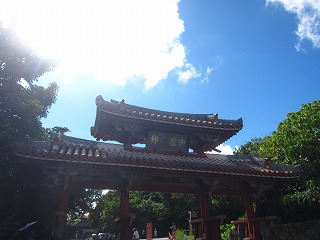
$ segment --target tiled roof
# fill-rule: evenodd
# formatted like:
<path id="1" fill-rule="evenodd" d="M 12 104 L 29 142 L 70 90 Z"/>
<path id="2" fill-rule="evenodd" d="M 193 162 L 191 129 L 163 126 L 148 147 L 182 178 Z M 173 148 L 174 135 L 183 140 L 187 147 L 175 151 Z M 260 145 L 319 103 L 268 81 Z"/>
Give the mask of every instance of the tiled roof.
<path id="1" fill-rule="evenodd" d="M 192 126 L 209 128 L 220 129 L 226 129 L 241 130 L 243 126 L 242 118 L 235 120 L 229 120 L 219 119 L 217 114 L 196 114 L 182 113 L 162 111 L 158 110 L 140 107 L 124 103 L 124 100 L 120 102 L 114 100 L 108 101 L 104 100 L 102 96 L 98 96 L 96 99 L 96 104 L 98 109 L 115 114 L 131 117 L 149 120 L 180 124 L 188 125 Z"/>
<path id="2" fill-rule="evenodd" d="M 111 140 L 126 144 L 146 144 L 150 132 L 177 134 L 181 134 L 187 136 L 188 140 L 188 148 L 202 155 L 204 151 L 209 151 L 216 150 L 216 147 L 236 134 L 242 129 L 243 125 L 242 119 L 234 120 L 229 120 L 219 119 L 217 114 L 196 114 L 180 113 L 163 111 L 140 107 L 128 104 L 123 101 L 119 102 L 112 100 L 107 102 L 99 95 L 96 99 L 97 110 L 95 123 L 91 130 L 91 135 L 98 140 L 102 140 L 106 141 Z"/>
<path id="3" fill-rule="evenodd" d="M 301 171 L 299 167 L 292 167 L 267 163 L 264 159 L 252 156 L 241 156 L 227 155 L 211 154 L 201 157 L 197 155 L 182 156 L 132 151 L 124 150 L 121 145 L 91 141 L 65 136 L 53 135 L 52 140 L 44 142 L 35 142 L 19 144 L 15 149 L 15 155 L 19 156 L 25 159 L 31 159 L 42 163 L 51 162 L 60 163 L 66 165 L 70 164 L 85 165 L 89 168 L 92 166 L 111 167 L 149 170 L 161 172 L 174 172 L 177 174 L 185 174 L 207 176 L 220 176 L 236 178 L 239 177 L 263 179 L 293 179 L 299 177 Z"/>

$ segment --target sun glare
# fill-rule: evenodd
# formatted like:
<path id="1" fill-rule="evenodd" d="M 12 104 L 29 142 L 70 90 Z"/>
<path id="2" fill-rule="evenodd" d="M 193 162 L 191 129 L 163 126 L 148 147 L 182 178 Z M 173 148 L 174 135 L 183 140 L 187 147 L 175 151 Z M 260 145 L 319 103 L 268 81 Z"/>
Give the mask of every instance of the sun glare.
<path id="1" fill-rule="evenodd" d="M 184 47 L 179 40 L 180 35 L 184 30 L 183 21 L 179 18 L 178 9 L 178 1 L 165 0 L 153 1 L 146 0 L 132 1 L 112 1 L 70 0 L 66 1 L 60 0 L 53 1 L 49 0 L 31 0 L 25 1 L 13 0 L 0 3 L 0 17 L 6 26 L 12 27 L 29 46 L 41 55 L 50 57 L 56 60 L 58 64 L 56 72 L 71 76 L 83 74 L 91 74 L 96 78 L 104 81 L 125 84 L 126 79 L 137 77 L 145 79 L 146 88 L 154 86 L 162 79 L 166 78 L 169 72 L 186 64 Z"/>
<path id="2" fill-rule="evenodd" d="M 75 66 L 84 59 L 89 60 L 92 55 L 93 45 L 96 44 L 101 45 L 99 34 L 105 24 L 102 23 L 105 21 L 110 21 L 110 19 L 101 19 L 104 9 L 108 8 L 107 1 L 103 1 L 96 2 L 94 6 L 91 1 L 53 1 L 43 0 L 41 1 L 33 0 L 27 1 L 6 1 L 6 9 L 10 9 L 10 11 L 4 11 L 2 19 L 5 25 L 13 28 L 24 41 L 33 49 L 41 55 L 52 57 L 59 61 L 63 61 L 67 62 L 76 60 Z"/>

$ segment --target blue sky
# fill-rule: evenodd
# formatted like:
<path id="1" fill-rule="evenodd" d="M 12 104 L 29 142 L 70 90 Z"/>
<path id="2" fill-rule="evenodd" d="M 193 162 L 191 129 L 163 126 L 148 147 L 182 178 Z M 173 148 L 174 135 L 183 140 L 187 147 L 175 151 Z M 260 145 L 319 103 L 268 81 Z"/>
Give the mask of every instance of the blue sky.
<path id="1" fill-rule="evenodd" d="M 57 102 L 53 105 L 47 118 L 43 120 L 44 127 L 65 126 L 71 130 L 71 136 L 93 140 L 90 134 L 90 127 L 94 125 L 96 107 L 94 98 L 100 94 L 106 99 L 124 100 L 130 104 L 167 111 L 193 113 L 218 113 L 221 119 L 234 119 L 243 118 L 244 126 L 240 132 L 225 143 L 224 149 L 226 153 L 255 137 L 263 137 L 270 134 L 277 129 L 277 124 L 286 118 L 287 113 L 299 110 L 302 104 L 319 99 L 320 79 L 320 0 L 205 0 L 157 1 L 147 0 L 125 1 L 71 1 L 53 1 L 45 0 L 13 1 L 1 0 L 0 5 L 0 18 L 5 26 L 14 28 L 25 42 L 39 53 L 56 59 L 59 65 L 54 72 L 46 74 L 39 80 L 39 84 L 46 86 L 50 82 L 56 81 L 60 87 Z"/>

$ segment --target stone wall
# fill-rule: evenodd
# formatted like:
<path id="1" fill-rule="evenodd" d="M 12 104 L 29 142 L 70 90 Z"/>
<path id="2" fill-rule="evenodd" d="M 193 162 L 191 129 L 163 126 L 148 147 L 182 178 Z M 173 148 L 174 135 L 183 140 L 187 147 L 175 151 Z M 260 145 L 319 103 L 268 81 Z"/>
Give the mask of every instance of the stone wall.
<path id="1" fill-rule="evenodd" d="M 320 220 L 315 220 L 317 221 L 311 221 L 298 223 L 282 224 L 270 226 L 270 230 L 272 238 L 272 240 L 320 240 Z"/>

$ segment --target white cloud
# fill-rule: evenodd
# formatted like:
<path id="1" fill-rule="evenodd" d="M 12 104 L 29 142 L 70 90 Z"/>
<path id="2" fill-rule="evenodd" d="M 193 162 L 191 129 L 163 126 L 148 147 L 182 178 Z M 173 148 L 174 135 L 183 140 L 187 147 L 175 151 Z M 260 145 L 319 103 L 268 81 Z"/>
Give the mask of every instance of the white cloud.
<path id="1" fill-rule="evenodd" d="M 183 70 L 182 68 L 177 71 L 178 77 L 178 81 L 182 83 L 187 83 L 190 79 L 195 78 L 201 77 L 201 70 L 202 69 L 198 70 L 193 66 L 189 63 L 187 63 L 183 66 Z"/>
<path id="2" fill-rule="evenodd" d="M 207 67 L 206 72 L 206 74 L 210 75 L 210 74 L 214 69 L 211 67 Z"/>
<path id="3" fill-rule="evenodd" d="M 180 40 L 180 36 L 184 31 L 184 22 L 179 18 L 178 0 L 138 0 L 134 1 L 122 0 L 70 0 L 66 1 L 60 0 L 53 1 L 49 0 L 2 0 L 0 4 L 0 18 L 6 25 L 14 28 L 30 46 L 41 53 L 55 58 L 58 62 L 57 74 L 67 76 L 68 81 L 78 75 L 87 74 L 93 75 L 97 79 L 109 83 L 124 85 L 127 81 L 140 80 L 145 80 L 145 88 L 151 88 L 167 77 L 171 71 L 180 70 L 179 81 L 186 82 L 191 78 L 198 77 L 198 70 L 190 64 L 186 58 L 186 51 Z"/>
<path id="4" fill-rule="evenodd" d="M 238 149 L 238 146 L 234 146 L 236 147 L 233 149 L 232 148 L 230 145 L 220 144 L 216 149 L 222 152 L 211 151 L 209 152 L 205 152 L 208 154 L 216 154 L 218 153 L 224 155 L 233 155 L 234 150 Z"/>
<path id="5" fill-rule="evenodd" d="M 216 148 L 222 152 L 219 154 L 229 155 L 233 155 L 234 149 L 231 149 L 233 148 L 229 145 L 220 144 L 220 145 Z M 235 149 L 237 147 L 236 145 Z"/>
<path id="6" fill-rule="evenodd" d="M 219 69 L 219 68 L 223 63 L 224 62 L 222 57 L 218 55 L 217 57 L 216 55 L 213 65 L 213 67 L 209 66 L 206 69 L 205 73 L 203 75 L 203 80 L 202 78 L 201 83 L 205 83 L 209 82 L 209 78 L 212 72 L 218 69 Z"/>
<path id="7" fill-rule="evenodd" d="M 211 67 L 207 67 L 205 74 L 203 78 L 202 80 L 201 78 L 201 83 L 205 83 L 209 82 L 209 77 L 211 73 L 211 72 L 215 69 Z"/>
<path id="8" fill-rule="evenodd" d="M 302 45 L 304 40 L 311 41 L 314 48 L 320 48 L 320 0 L 266 0 L 268 4 L 281 4 L 285 9 L 287 11 L 296 15 L 298 22 L 298 27 L 296 33 L 298 37 L 298 42 L 296 45 L 296 50 L 301 50 L 303 49 Z"/>

